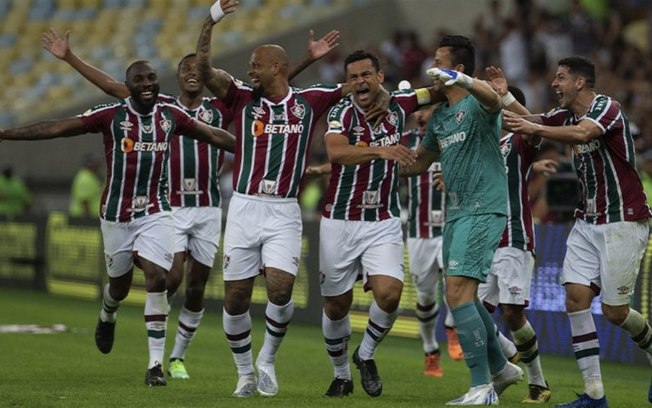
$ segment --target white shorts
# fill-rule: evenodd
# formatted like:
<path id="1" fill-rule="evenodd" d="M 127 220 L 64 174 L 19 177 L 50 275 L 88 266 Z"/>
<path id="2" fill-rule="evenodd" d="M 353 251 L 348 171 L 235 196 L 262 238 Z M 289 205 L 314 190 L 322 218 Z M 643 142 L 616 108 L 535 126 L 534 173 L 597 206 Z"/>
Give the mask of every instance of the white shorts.
<path id="1" fill-rule="evenodd" d="M 114 222 L 100 219 L 104 246 L 105 260 L 108 276 L 114 279 L 125 274 L 133 268 L 135 256 L 139 256 L 158 265 L 168 272 L 172 265 L 174 244 L 173 237 L 174 227 L 172 213 L 168 211 L 163 211 L 128 222 Z"/>
<path id="2" fill-rule="evenodd" d="M 221 236 L 222 212 L 221 208 L 215 207 L 173 207 L 172 211 L 174 219 L 174 253 L 189 252 L 196 261 L 211 268 L 213 265 Z"/>
<path id="3" fill-rule="evenodd" d="M 529 304 L 531 283 L 534 269 L 534 257 L 531 252 L 511 247 L 503 247 L 496 250 L 492 264 L 490 273 L 488 274 L 486 283 L 481 283 L 478 288 L 478 296 L 481 301 L 495 307 L 499 304 L 520 305 L 526 306 Z"/>
<path id="4" fill-rule="evenodd" d="M 409 270 L 416 289 L 420 292 L 426 292 L 435 293 L 439 279 L 439 274 L 443 268 L 442 252 L 443 236 L 431 238 L 408 238 L 407 242 Z"/>
<path id="5" fill-rule="evenodd" d="M 320 269 L 321 295 L 326 296 L 337 296 L 345 293 L 352 289 L 359 275 L 362 275 L 365 283 L 368 276 L 378 275 L 391 276 L 403 282 L 404 275 L 403 252 L 404 245 L 400 218 L 392 218 L 380 221 L 354 221 L 336 220 L 322 217 L 320 224 L 320 253 L 319 257 Z"/>
<path id="6" fill-rule="evenodd" d="M 264 267 L 276 268 L 296 276 L 298 272 L 301 251 L 302 225 L 301 211 L 296 199 L 285 199 L 265 198 L 235 193 L 230 201 L 227 217 L 224 241 L 223 277 L 225 281 L 242 280 L 259 275 Z"/>
<path id="7" fill-rule="evenodd" d="M 567 247 L 562 276 L 562 284 L 573 283 L 601 289 L 602 297 L 602 303 L 613 306 L 619 306 L 629 304 L 633 294 L 640 267 L 640 263 L 646 249 L 649 235 L 649 228 L 646 220 L 637 222 L 620 222 L 596 225 L 577 219 L 567 239 Z"/>

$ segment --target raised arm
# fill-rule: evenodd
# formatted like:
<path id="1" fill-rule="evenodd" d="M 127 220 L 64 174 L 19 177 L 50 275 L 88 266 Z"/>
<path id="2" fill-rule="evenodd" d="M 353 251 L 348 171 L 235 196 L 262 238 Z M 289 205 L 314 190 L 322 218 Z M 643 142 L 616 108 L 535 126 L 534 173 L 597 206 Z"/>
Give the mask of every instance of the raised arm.
<path id="1" fill-rule="evenodd" d="M 497 112 L 501 110 L 502 106 L 500 97 L 490 84 L 486 81 L 471 77 L 461 72 L 449 69 L 437 68 L 431 68 L 427 70 L 427 74 L 431 77 L 442 81 L 445 86 L 457 86 L 466 90 L 477 99 L 484 108 L 489 112 Z"/>
<path id="2" fill-rule="evenodd" d="M 310 29 L 309 34 L 308 49 L 306 55 L 291 68 L 289 72 L 289 79 L 291 80 L 311 64 L 329 53 L 339 45 L 340 32 L 336 30 L 332 30 L 317 41 L 314 40 L 314 31 Z"/>
<path id="3" fill-rule="evenodd" d="M 199 121 L 196 121 L 197 125 L 193 131 L 185 133 L 184 136 L 188 136 L 197 140 L 208 143 L 225 150 L 229 152 L 234 152 L 235 148 L 235 136 L 223 129 L 211 126 Z"/>
<path id="4" fill-rule="evenodd" d="M 228 14 L 235 12 L 238 0 L 217 0 L 211 7 L 211 15 L 206 18 L 203 24 L 201 32 L 198 39 L 196 52 L 197 56 L 197 67 L 204 85 L 208 89 L 218 98 L 225 98 L 232 81 L 232 77 L 224 70 L 213 68 L 211 64 L 211 41 L 213 26 Z"/>
<path id="5" fill-rule="evenodd" d="M 485 69 L 489 79 L 489 82 L 493 89 L 498 93 L 501 98 L 502 107 L 510 111 L 520 115 L 531 115 L 530 111 L 524 106 L 511 94 L 507 81 L 501 68 L 492 66 Z"/>
<path id="6" fill-rule="evenodd" d="M 86 129 L 81 119 L 74 117 L 65 119 L 43 121 L 33 124 L 4 130 L 0 130 L 0 140 L 41 140 L 75 136 L 87 133 Z"/>
<path id="7" fill-rule="evenodd" d="M 94 66 L 89 64 L 81 59 L 70 49 L 69 41 L 70 31 L 66 32 L 64 38 L 61 38 L 55 30 L 51 28 L 49 31 L 43 33 L 42 38 L 42 47 L 57 58 L 66 62 L 73 68 L 80 73 L 83 77 L 109 95 L 122 99 L 129 96 L 129 92 L 125 84 L 115 79 L 107 73 Z"/>

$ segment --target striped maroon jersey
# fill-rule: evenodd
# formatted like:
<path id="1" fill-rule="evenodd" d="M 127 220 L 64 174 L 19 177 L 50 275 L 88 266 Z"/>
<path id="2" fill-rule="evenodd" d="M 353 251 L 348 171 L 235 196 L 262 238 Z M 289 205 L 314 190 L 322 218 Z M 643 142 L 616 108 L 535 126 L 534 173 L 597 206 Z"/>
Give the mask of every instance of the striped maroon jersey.
<path id="1" fill-rule="evenodd" d="M 508 212 L 508 218 L 506 227 L 498 247 L 513 247 L 534 253 L 535 247 L 534 225 L 527 181 L 538 149 L 528 144 L 520 134 L 509 133 L 500 140 L 500 146 L 504 161 L 507 174 Z"/>
<path id="2" fill-rule="evenodd" d="M 221 200 L 219 178 L 224 162 L 224 150 L 210 144 L 192 138 L 175 135 L 171 141 L 169 165 L 169 195 L 170 205 L 174 207 L 221 207 Z M 159 101 L 174 104 L 185 111 L 189 115 L 195 119 L 215 127 L 226 129 L 232 120 L 231 112 L 219 99 L 204 97 L 200 106 L 194 109 L 186 108 L 176 96 L 159 94 Z"/>
<path id="3" fill-rule="evenodd" d="M 376 221 L 400 216 L 400 208 L 398 182 L 398 166 L 394 160 L 375 159 L 369 162 L 356 165 L 344 165 L 333 162 L 331 175 L 322 213 L 325 218 L 364 221 Z M 406 119 L 418 106 L 418 99 L 414 90 L 392 92 L 388 113 L 379 127 L 372 128 L 373 123 L 368 123 L 363 112 L 356 105 L 350 95 L 343 98 L 329 113 L 327 134 L 338 133 L 348 138 L 350 144 L 362 148 L 369 146 L 392 146 L 400 143 Z"/>
<path id="4" fill-rule="evenodd" d="M 434 181 L 434 175 L 441 172 L 441 166 L 439 162 L 434 162 L 426 172 L 413 176 L 405 178 L 408 186 L 408 211 L 407 234 L 408 238 L 434 238 L 442 235 L 442 230 L 444 219 L 444 195 L 436 189 Z M 419 129 L 415 128 L 403 134 L 401 143 L 415 151 L 421 143 L 424 134 L 419 134 Z"/>
<path id="5" fill-rule="evenodd" d="M 651 213 L 647 204 L 640 177 L 636 169 L 635 149 L 628 120 L 619 103 L 606 95 L 597 95 L 585 116 L 577 118 L 570 109 L 556 108 L 542 115 L 543 124 L 552 126 L 569 125 L 576 125 L 583 120 L 590 120 L 601 129 L 603 135 L 584 144 L 573 145 L 573 162 L 581 187 L 581 200 L 575 212 L 575 217 L 580 218 L 589 223 L 600 224 L 624 221 L 633 221 L 649 218 Z"/>
<path id="6" fill-rule="evenodd" d="M 170 210 L 168 199 L 167 168 L 170 144 L 174 134 L 191 132 L 197 124 L 190 116 L 174 105 L 157 102 L 151 113 L 144 115 L 137 113 L 131 106 L 129 98 L 116 103 L 96 106 L 79 116 L 89 133 L 103 133 L 104 146 L 107 169 L 107 177 L 101 203 L 100 216 L 107 221 L 127 222 L 147 215 Z"/>
<path id="7" fill-rule="evenodd" d="M 329 107 L 336 103 L 341 97 L 341 87 L 337 85 L 316 85 L 305 89 L 291 88 L 283 100 L 273 101 L 263 97 L 255 97 L 252 87 L 235 79 L 223 101 L 234 113 L 234 119 L 236 142 L 233 173 L 233 190 L 243 194 L 280 198 L 293 198 L 298 196 L 301 180 L 305 171 L 311 136 L 317 121 Z"/>

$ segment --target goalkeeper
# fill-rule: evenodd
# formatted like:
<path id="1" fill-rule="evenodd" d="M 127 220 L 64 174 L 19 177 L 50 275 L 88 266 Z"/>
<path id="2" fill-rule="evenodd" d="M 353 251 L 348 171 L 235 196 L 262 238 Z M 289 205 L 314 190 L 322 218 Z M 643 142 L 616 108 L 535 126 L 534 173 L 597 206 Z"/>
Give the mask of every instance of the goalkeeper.
<path id="1" fill-rule="evenodd" d="M 461 36 L 445 36 L 440 43 L 428 74 L 435 79 L 435 87 L 443 88 L 447 100 L 433 112 L 424 140 L 417 150 L 417 162 L 400 172 L 407 175 L 424 172 L 433 161 L 440 161 L 446 187 L 446 227 L 443 234 L 443 260 L 446 273 L 446 298 L 456 321 L 459 339 L 471 374 L 471 386 L 467 393 L 456 399 L 449 401 L 446 405 L 492 405 L 498 403 L 498 396 L 506 387 L 521 380 L 524 374 L 519 367 L 508 362 L 501 351 L 494 330 L 494 322 L 477 297 L 478 285 L 485 281 L 506 222 L 506 191 L 507 185 L 503 159 L 499 148 L 501 99 L 489 83 L 471 77 L 475 67 L 475 50 L 470 40 Z"/>

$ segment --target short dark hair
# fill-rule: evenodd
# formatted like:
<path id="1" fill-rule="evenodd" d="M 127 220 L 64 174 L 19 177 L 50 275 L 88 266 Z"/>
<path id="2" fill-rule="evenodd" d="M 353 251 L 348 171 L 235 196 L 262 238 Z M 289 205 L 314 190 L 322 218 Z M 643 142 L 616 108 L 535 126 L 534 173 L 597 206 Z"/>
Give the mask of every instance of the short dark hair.
<path id="1" fill-rule="evenodd" d="M 521 105 L 525 107 L 526 105 L 526 98 L 522 90 L 519 88 L 515 86 L 509 85 L 508 90 Z"/>
<path id="2" fill-rule="evenodd" d="M 452 57 L 454 65 L 460 64 L 464 64 L 464 73 L 468 75 L 472 76 L 475 70 L 475 49 L 471 40 L 466 37 L 459 35 L 447 35 L 440 40 L 439 47 L 448 47 L 452 48 Z"/>
<path id="3" fill-rule="evenodd" d="M 136 61 L 135 61 L 129 65 L 126 71 L 126 78 L 129 78 L 130 72 L 137 66 L 143 65 L 148 64 L 146 65 L 151 65 L 151 63 L 149 61 L 145 60 L 138 60 Z"/>
<path id="4" fill-rule="evenodd" d="M 190 53 L 181 58 L 181 59 L 178 64 L 177 69 L 177 71 L 179 71 L 181 66 L 187 59 L 192 58 L 194 58 L 198 55 L 195 53 Z"/>
<path id="5" fill-rule="evenodd" d="M 585 57 L 579 56 L 571 56 L 559 60 L 558 65 L 568 67 L 570 75 L 584 77 L 586 80 L 587 85 L 591 88 L 595 87 L 596 75 L 595 70 L 595 66 L 592 61 Z"/>
<path id="6" fill-rule="evenodd" d="M 376 70 L 376 71 L 380 71 L 380 64 L 377 56 L 370 52 L 362 50 L 357 50 L 348 55 L 345 59 L 344 64 L 344 71 L 346 72 L 349 64 L 359 61 L 367 59 L 371 60 L 372 64 Z"/>

